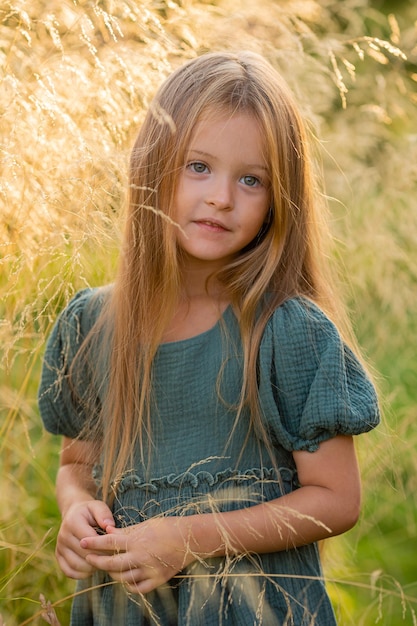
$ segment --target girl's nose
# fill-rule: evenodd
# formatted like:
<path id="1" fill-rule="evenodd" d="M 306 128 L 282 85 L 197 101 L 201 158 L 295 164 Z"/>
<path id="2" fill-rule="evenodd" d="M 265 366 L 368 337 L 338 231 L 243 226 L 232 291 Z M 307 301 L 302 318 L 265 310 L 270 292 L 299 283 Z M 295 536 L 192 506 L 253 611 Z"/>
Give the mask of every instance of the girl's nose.
<path id="1" fill-rule="evenodd" d="M 206 201 L 209 205 L 214 206 L 219 210 L 227 210 L 233 208 L 233 187 L 232 183 L 228 177 L 222 176 L 211 180 L 211 184 L 207 192 Z"/>

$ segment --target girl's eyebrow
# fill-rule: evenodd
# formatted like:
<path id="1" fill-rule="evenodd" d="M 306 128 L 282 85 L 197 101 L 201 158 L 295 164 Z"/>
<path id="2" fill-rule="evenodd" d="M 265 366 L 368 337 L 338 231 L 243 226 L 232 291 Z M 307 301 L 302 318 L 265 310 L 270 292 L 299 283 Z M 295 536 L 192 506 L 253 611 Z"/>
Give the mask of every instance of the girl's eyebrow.
<path id="1" fill-rule="evenodd" d="M 195 155 L 199 156 L 203 158 L 209 158 L 213 160 L 218 160 L 216 156 L 210 153 L 198 149 L 190 148 L 187 153 L 187 158 L 190 158 L 191 155 Z M 268 173 L 268 167 L 263 164 L 256 164 L 244 163 L 243 165 L 245 168 L 262 170 Z"/>

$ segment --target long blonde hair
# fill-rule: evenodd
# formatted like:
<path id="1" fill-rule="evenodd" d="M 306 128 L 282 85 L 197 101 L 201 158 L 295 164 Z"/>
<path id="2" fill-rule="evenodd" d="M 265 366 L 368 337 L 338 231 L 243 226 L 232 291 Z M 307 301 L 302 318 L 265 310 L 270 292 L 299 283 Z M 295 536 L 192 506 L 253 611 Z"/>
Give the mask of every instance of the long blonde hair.
<path id="1" fill-rule="evenodd" d="M 129 201 L 124 242 L 118 275 L 99 323 L 108 330 L 109 349 L 109 372 L 101 415 L 100 452 L 104 451 L 103 496 L 109 497 L 111 481 L 131 467 L 135 449 L 140 448 L 143 461 L 152 436 L 150 408 L 152 391 L 152 364 L 163 334 L 175 310 L 182 283 L 181 264 L 176 244 L 172 210 L 172 202 L 185 154 L 196 123 L 203 114 L 219 112 L 245 112 L 254 116 L 262 130 L 271 183 L 271 207 L 268 228 L 259 241 L 246 249 L 216 276 L 226 289 L 239 320 L 244 359 L 244 378 L 238 415 L 244 406 L 249 407 L 252 425 L 262 437 L 266 438 L 258 405 L 256 375 L 258 351 L 265 325 L 274 309 L 290 297 L 302 295 L 315 302 L 336 322 L 340 322 L 324 245 L 328 235 L 322 216 L 323 207 L 312 174 L 305 126 L 285 81 L 263 57 L 251 52 L 238 53 L 210 53 L 190 61 L 175 71 L 158 91 L 137 137 L 131 156 Z"/>

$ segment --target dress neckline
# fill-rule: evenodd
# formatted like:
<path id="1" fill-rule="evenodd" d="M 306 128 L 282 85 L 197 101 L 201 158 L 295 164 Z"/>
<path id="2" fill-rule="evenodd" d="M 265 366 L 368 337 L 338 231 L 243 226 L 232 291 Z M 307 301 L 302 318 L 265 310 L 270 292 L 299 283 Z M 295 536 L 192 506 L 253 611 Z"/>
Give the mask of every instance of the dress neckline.
<path id="1" fill-rule="evenodd" d="M 158 351 L 165 351 L 171 348 L 179 347 L 190 346 L 194 344 L 198 344 L 202 342 L 212 334 L 214 334 L 227 319 L 232 312 L 232 306 L 229 304 L 225 309 L 222 314 L 213 326 L 202 332 L 187 338 L 165 342 L 161 343 L 158 348 Z"/>

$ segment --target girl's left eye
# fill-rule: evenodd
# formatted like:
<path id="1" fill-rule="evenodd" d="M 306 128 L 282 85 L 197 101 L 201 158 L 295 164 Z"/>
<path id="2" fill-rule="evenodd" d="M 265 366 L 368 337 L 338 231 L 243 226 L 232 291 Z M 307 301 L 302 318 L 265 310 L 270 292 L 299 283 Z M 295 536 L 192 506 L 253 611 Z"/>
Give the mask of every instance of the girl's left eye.
<path id="1" fill-rule="evenodd" d="M 252 175 L 245 175 L 240 179 L 246 186 L 253 187 L 257 186 L 261 184 L 261 181 L 256 177 Z"/>
<path id="2" fill-rule="evenodd" d="M 190 162 L 187 167 L 196 173 L 204 173 L 207 171 L 207 167 L 204 163 L 200 162 Z"/>

